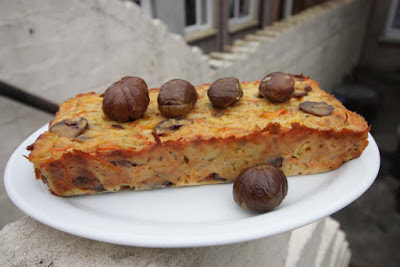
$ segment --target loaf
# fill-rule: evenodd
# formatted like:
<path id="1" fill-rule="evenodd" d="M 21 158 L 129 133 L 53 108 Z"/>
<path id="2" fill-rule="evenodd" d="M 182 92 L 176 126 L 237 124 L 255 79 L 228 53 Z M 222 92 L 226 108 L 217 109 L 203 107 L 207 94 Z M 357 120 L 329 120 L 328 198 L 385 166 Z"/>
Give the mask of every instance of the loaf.
<path id="1" fill-rule="evenodd" d="M 274 103 L 260 96 L 258 90 L 260 81 L 242 82 L 243 97 L 227 108 L 221 109 L 212 106 L 207 96 L 208 84 L 197 86 L 198 100 L 193 110 L 183 118 L 167 119 L 161 115 L 157 106 L 158 88 L 150 89 L 150 103 L 144 117 L 136 120 L 122 123 L 108 119 L 102 112 L 102 95 L 94 93 L 81 94 L 62 103 L 54 119 L 48 126 L 61 125 L 60 132 L 71 131 L 68 137 L 56 131 L 47 131 L 40 135 L 33 145 L 27 148 L 31 151 L 28 158 L 34 165 L 36 177 L 44 182 L 52 193 L 59 196 L 68 196 L 118 191 L 123 189 L 138 190 L 232 182 L 242 169 L 261 163 L 268 162 L 276 165 L 288 176 L 325 172 L 338 168 L 345 162 L 360 156 L 368 143 L 367 139 L 370 128 L 364 118 L 354 112 L 348 110 L 334 97 L 320 89 L 317 82 L 299 74 L 295 80 L 296 96 L 283 103 Z M 332 108 L 331 114 L 322 116 L 313 114 L 300 108 L 300 104 L 306 102 L 325 102 Z"/>

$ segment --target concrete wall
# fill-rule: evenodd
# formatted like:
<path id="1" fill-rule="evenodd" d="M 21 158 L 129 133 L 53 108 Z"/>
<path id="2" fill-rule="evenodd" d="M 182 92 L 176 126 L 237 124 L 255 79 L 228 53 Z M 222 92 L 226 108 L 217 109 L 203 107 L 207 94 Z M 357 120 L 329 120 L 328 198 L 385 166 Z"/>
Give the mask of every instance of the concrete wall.
<path id="1" fill-rule="evenodd" d="M 158 20 L 151 20 L 143 15 L 137 6 L 129 2 L 98 0 L 35 0 L 2 0 L 0 4 L 0 80 L 10 83 L 55 102 L 59 103 L 79 93 L 90 91 L 102 92 L 114 81 L 125 75 L 135 75 L 144 78 L 150 87 L 156 87 L 173 78 L 184 78 L 195 84 L 213 81 L 218 78 L 226 76 L 234 76 L 242 80 L 256 80 L 271 72 L 279 70 L 295 73 L 304 73 L 319 81 L 323 89 L 331 90 L 352 67 L 358 62 L 371 0 L 336 0 L 309 9 L 282 22 L 277 23 L 256 34 L 246 36 L 244 40 L 236 41 L 228 53 L 214 53 L 206 56 L 197 47 L 189 47 L 181 36 L 168 32 L 165 24 Z M 0 162 L 0 172 L 3 173 L 6 162 L 13 149 L 31 132 L 50 120 L 50 116 L 24 107 L 8 100 L 0 99 L 1 128 L 2 132 Z M 8 204 L 2 183 L 0 183 L 0 228 L 6 222 L 21 215 Z M 12 118 L 3 114 L 23 114 Z M 10 214 L 18 214 L 4 216 L 5 209 Z"/>
<path id="2" fill-rule="evenodd" d="M 345 239 L 345 235 L 339 228 L 339 224 L 329 217 L 298 229 L 274 236 L 253 241 L 227 245 L 196 248 L 146 248 L 117 245 L 94 241 L 64 233 L 44 225 L 26 216 L 17 222 L 8 225 L 0 231 L 0 266 L 127 266 L 145 266 L 162 267 L 171 266 L 178 267 L 185 266 L 202 267 L 219 266 L 240 267 L 244 266 L 287 267 L 313 267 L 348 266 L 351 256 L 348 243 Z"/>
<path id="3" fill-rule="evenodd" d="M 134 75 L 142 77 L 152 86 L 157 86 L 173 77 L 189 78 L 196 83 L 206 80 L 209 69 L 207 59 L 199 53 L 194 53 L 181 36 L 169 33 L 165 24 L 157 20 L 152 20 L 142 15 L 140 8 L 130 2 L 99 0 L 84 0 L 57 1 L 51 0 L 23 1 L 5 0 L 0 2 L 0 44 L 2 48 L 0 54 L 0 80 L 16 85 L 33 93 L 46 96 L 50 100 L 60 103 L 82 91 L 102 91 L 114 81 L 125 75 Z"/>
<path id="4" fill-rule="evenodd" d="M 169 32 L 176 33 L 180 35 L 184 35 L 185 27 L 185 15 L 184 8 L 185 8 L 183 0 L 167 0 L 169 1 L 161 0 L 153 0 L 154 6 L 154 17 L 155 17 L 166 23 Z"/>

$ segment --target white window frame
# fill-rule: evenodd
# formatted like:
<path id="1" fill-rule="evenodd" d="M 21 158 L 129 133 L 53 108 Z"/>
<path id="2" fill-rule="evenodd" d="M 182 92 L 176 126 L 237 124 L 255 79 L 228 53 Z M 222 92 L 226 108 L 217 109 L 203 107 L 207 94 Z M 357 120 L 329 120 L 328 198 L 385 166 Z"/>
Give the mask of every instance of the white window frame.
<path id="1" fill-rule="evenodd" d="M 254 0 L 249 0 L 249 13 L 248 15 L 243 17 L 239 17 L 239 0 L 234 0 L 234 16 L 233 18 L 229 18 L 228 22 L 228 26 L 232 26 L 245 23 L 251 21 L 255 19 L 255 7 L 256 1 Z"/>
<path id="2" fill-rule="evenodd" d="M 196 15 L 195 22 L 197 22 L 193 25 L 185 26 L 185 34 L 188 34 L 200 31 L 203 31 L 212 28 L 213 24 L 213 11 L 212 13 L 213 7 L 212 8 L 213 3 L 212 0 L 196 0 Z M 201 24 L 202 12 L 202 1 L 206 1 L 207 6 L 206 9 L 206 22 L 205 24 Z"/>
<path id="3" fill-rule="evenodd" d="M 143 14 L 144 14 L 150 18 L 154 18 L 154 1 L 152 0 L 140 0 L 140 7 L 141 9 Z M 132 2 L 136 4 L 136 3 L 132 1 Z"/>
<path id="4" fill-rule="evenodd" d="M 387 17 L 384 33 L 384 38 L 387 39 L 391 39 L 400 40 L 400 29 L 394 28 L 392 26 L 396 12 L 396 8 L 399 7 L 400 3 L 400 1 L 398 0 L 392 0 L 391 3 Z"/>

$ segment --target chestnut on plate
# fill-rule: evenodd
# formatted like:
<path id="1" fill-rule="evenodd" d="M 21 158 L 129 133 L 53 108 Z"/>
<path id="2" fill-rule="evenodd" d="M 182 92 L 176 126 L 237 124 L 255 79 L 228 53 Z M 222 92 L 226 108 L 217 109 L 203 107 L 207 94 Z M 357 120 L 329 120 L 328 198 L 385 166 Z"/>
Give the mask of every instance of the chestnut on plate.
<path id="1" fill-rule="evenodd" d="M 260 164 L 254 167 L 250 167 L 243 170 L 241 172 L 234 181 L 233 190 L 234 201 L 241 207 L 246 210 L 259 211 L 264 212 L 269 211 L 278 206 L 283 200 L 286 197 L 288 189 L 288 182 L 284 173 L 272 164 L 264 163 L 265 164 Z"/>

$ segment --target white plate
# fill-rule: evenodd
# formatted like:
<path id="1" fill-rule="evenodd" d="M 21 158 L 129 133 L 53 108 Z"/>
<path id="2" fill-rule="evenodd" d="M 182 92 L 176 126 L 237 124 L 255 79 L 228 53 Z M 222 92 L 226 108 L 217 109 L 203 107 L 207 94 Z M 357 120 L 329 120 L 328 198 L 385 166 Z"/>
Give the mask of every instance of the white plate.
<path id="1" fill-rule="evenodd" d="M 34 142 L 38 135 L 48 129 L 46 125 L 33 134 L 20 145 L 9 159 L 5 173 L 5 184 L 8 195 L 17 206 L 28 215 L 41 222 L 62 231 L 87 238 L 111 243 L 147 247 L 194 247 L 226 244 L 262 238 L 291 230 L 310 223 L 327 216 L 348 205 L 366 191 L 373 182 L 378 172 L 380 164 L 379 150 L 373 138 L 369 135 L 369 145 L 360 158 L 348 162 L 335 171 L 319 174 L 290 177 L 288 195 L 279 207 L 269 213 L 261 214 L 244 211 L 235 204 L 232 195 L 232 184 L 187 187 L 183 188 L 169 188 L 147 191 L 126 191 L 96 195 L 71 197 L 58 197 L 51 194 L 43 183 L 35 179 L 32 164 L 22 156 L 28 154 L 25 147 Z"/>

